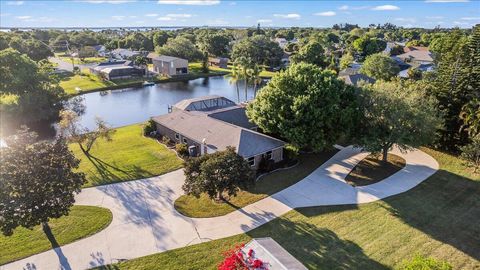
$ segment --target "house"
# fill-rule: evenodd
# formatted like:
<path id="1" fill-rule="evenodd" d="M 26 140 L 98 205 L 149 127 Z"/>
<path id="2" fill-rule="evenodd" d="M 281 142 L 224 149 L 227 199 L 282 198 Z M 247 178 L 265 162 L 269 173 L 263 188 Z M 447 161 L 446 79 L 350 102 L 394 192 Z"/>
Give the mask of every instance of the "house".
<path id="1" fill-rule="evenodd" d="M 103 62 L 91 67 L 90 68 L 91 73 L 96 74 L 103 77 L 108 80 L 124 78 L 128 78 L 140 76 L 143 76 L 145 73 L 144 69 L 134 67 L 133 62 L 125 60 L 118 61 L 111 61 Z"/>
<path id="2" fill-rule="evenodd" d="M 170 56 L 160 55 L 162 56 L 153 57 L 152 60 L 153 66 L 153 70 L 156 72 L 170 77 L 171 76 L 186 74 L 188 73 L 188 60 Z"/>
<path id="3" fill-rule="evenodd" d="M 360 86 L 361 82 L 372 84 L 374 84 L 376 80 L 366 75 L 362 74 L 359 73 L 359 74 L 348 75 L 344 76 L 340 76 L 338 77 L 346 82 L 344 83 L 355 86 Z"/>
<path id="4" fill-rule="evenodd" d="M 177 143 L 183 143 L 188 145 L 190 156 L 198 156 L 224 150 L 229 146 L 235 147 L 237 153 L 248 161 L 253 170 L 258 168 L 262 160 L 270 160 L 275 163 L 283 160 L 283 150 L 285 143 L 282 141 L 256 131 L 256 126 L 248 120 L 245 112 L 245 108 L 224 97 L 215 95 L 183 100 L 174 105 L 170 113 L 151 118 L 156 124 L 158 133 Z"/>
<path id="5" fill-rule="evenodd" d="M 106 55 L 106 47 L 103 45 L 94 45 L 96 46 L 92 46 L 95 50 L 98 56 L 105 57 Z"/>
<path id="6" fill-rule="evenodd" d="M 284 52 L 283 57 L 282 55 L 281 62 L 283 67 L 288 67 L 290 64 L 290 53 L 288 53 Z"/>
<path id="7" fill-rule="evenodd" d="M 340 77 L 344 77 L 345 76 L 358 74 L 360 71 L 360 67 L 361 69 L 362 65 L 357 63 L 352 63 L 346 68 L 340 71 L 338 76 Z"/>
<path id="8" fill-rule="evenodd" d="M 288 42 L 285 38 L 275 38 L 275 40 L 274 41 L 283 49 L 287 46 Z"/>
<path id="9" fill-rule="evenodd" d="M 209 57 L 208 61 L 209 65 L 209 66 L 213 66 L 221 68 L 227 68 L 227 65 L 229 60 L 228 58 L 224 58 L 218 57 L 217 58 Z"/>
<path id="10" fill-rule="evenodd" d="M 407 52 L 396 56 L 398 58 L 407 64 L 412 63 L 420 65 L 421 64 L 432 64 L 433 62 L 433 57 L 430 51 L 426 50 L 411 50 Z"/>
<path id="11" fill-rule="evenodd" d="M 250 261 L 257 260 L 261 261 L 265 264 L 263 269 L 276 270 L 308 270 L 305 266 L 273 239 L 269 237 L 263 238 L 254 238 L 239 250 L 242 254 L 244 259 L 250 259 Z"/>
<path id="12" fill-rule="evenodd" d="M 119 48 L 112 51 L 111 54 L 113 58 L 122 60 L 123 59 L 131 59 L 137 56 L 142 55 L 142 53 L 138 51 L 133 51 L 129 49 L 128 49 Z"/>

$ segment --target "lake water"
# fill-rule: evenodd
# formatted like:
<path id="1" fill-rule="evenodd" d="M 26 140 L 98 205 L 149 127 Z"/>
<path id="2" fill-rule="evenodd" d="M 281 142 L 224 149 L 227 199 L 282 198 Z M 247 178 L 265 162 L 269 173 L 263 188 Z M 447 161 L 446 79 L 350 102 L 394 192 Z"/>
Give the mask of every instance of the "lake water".
<path id="1" fill-rule="evenodd" d="M 234 84 L 230 84 L 227 77 L 217 76 L 216 77 L 202 78 L 185 82 L 160 83 L 153 86 L 108 91 L 106 93 L 97 92 L 84 94 L 85 113 L 81 117 L 80 123 L 85 127 L 91 129 L 95 127 L 95 117 L 100 117 L 113 127 L 118 127 L 146 121 L 150 118 L 149 117 L 168 113 L 168 106 L 176 103 L 180 100 L 208 95 L 218 95 L 226 97 L 238 103 L 236 88 Z M 239 82 L 240 96 L 240 102 L 245 101 L 244 85 Z M 253 89 L 249 88 L 247 92 L 247 100 L 253 99 Z"/>

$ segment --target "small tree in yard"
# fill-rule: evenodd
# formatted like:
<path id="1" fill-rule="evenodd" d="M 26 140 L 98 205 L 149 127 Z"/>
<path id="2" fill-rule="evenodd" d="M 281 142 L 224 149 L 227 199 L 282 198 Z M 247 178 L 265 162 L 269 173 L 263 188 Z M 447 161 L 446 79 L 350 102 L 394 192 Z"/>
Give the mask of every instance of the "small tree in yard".
<path id="1" fill-rule="evenodd" d="M 74 202 L 74 193 L 78 193 L 86 180 L 83 173 L 75 172 L 80 162 L 69 149 L 64 139 L 60 137 L 52 142 L 36 142 L 36 134 L 24 129 L 6 140 L 8 147 L 3 148 L 0 157 L 0 228 L 4 235 L 11 235 L 16 227 L 20 226 L 28 228 L 41 224 L 46 234 L 48 229 L 48 222 L 50 218 L 58 218 L 68 214 L 70 208 Z"/>
<path id="2" fill-rule="evenodd" d="M 404 82 L 399 81 L 389 82 L 385 82 L 379 81 L 373 85 L 368 86 L 364 89 L 363 120 L 360 124 L 357 133 L 360 137 L 359 144 L 368 151 L 375 153 L 382 153 L 382 160 L 386 163 L 388 151 L 396 144 L 400 149 L 405 151 L 409 149 L 430 143 L 434 140 L 436 130 L 441 124 L 441 120 L 436 114 L 436 101 L 425 94 L 424 86 L 420 83 L 410 81 Z"/>
<path id="3" fill-rule="evenodd" d="M 460 148 L 462 152 L 461 157 L 465 159 L 469 164 L 473 166 L 475 174 L 480 167 L 480 134 L 477 134 L 476 136 L 472 138 L 472 142 Z"/>
<path id="4" fill-rule="evenodd" d="M 186 161 L 184 171 L 186 178 L 185 183 L 182 187 L 186 194 L 193 195 L 198 197 L 201 193 L 205 193 L 212 199 L 219 201 L 225 200 L 223 196 L 225 193 L 229 196 L 235 196 L 240 189 L 246 188 L 254 182 L 253 173 L 248 163 L 240 156 L 236 153 L 234 147 L 227 147 L 226 150 L 217 152 L 212 154 L 208 154 L 197 158 L 191 158 Z"/>
<path id="5" fill-rule="evenodd" d="M 110 128 L 106 122 L 99 118 L 96 118 L 96 129 L 92 131 L 86 128 L 83 128 L 79 123 L 79 117 L 77 113 L 71 110 L 64 110 L 60 112 L 60 120 L 59 124 L 62 134 L 66 136 L 70 136 L 70 141 L 77 143 L 84 154 L 88 156 L 91 149 L 97 139 L 102 138 L 110 142 L 115 131 L 115 130 Z"/>

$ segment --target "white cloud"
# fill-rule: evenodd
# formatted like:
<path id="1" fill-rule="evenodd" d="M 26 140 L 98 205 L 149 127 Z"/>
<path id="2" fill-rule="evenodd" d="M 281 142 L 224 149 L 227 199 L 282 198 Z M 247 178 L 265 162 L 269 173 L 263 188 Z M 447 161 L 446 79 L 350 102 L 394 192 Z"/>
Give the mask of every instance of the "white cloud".
<path id="1" fill-rule="evenodd" d="M 158 17 L 157 20 L 162 21 L 173 21 L 174 19 L 170 17 Z"/>
<path id="2" fill-rule="evenodd" d="M 120 21 L 126 18 L 124 17 L 126 16 L 116 15 L 115 16 L 111 16 L 112 19 L 115 20 Z"/>
<path id="3" fill-rule="evenodd" d="M 0 13 L 0 17 L 6 17 L 12 15 L 9 13 Z"/>
<path id="4" fill-rule="evenodd" d="M 130 16 L 128 17 L 130 18 L 137 18 L 139 16 L 132 15 Z"/>
<path id="5" fill-rule="evenodd" d="M 445 17 L 441 16 L 426 16 L 427 19 L 442 19 Z"/>
<path id="6" fill-rule="evenodd" d="M 474 24 L 472 24 L 467 22 L 455 21 L 453 23 L 454 25 L 463 26 L 469 26 Z"/>
<path id="7" fill-rule="evenodd" d="M 340 10 L 348 10 L 349 8 L 349 6 L 347 5 L 343 5 L 338 8 Z"/>
<path id="8" fill-rule="evenodd" d="M 272 16 L 285 19 L 300 19 L 301 16 L 299 14 L 293 13 L 289 13 L 291 14 L 275 14 Z"/>
<path id="9" fill-rule="evenodd" d="M 145 14 L 146 17 L 156 17 L 159 15 L 157 14 L 151 13 L 153 14 Z"/>
<path id="10" fill-rule="evenodd" d="M 218 25 L 222 26 L 225 25 L 229 25 L 229 22 L 221 18 L 220 18 L 213 20 L 209 20 L 207 21 L 207 25 Z"/>
<path id="11" fill-rule="evenodd" d="M 167 14 L 166 17 L 177 18 L 191 18 L 192 16 L 192 14 Z"/>
<path id="12" fill-rule="evenodd" d="M 322 12 L 316 13 L 313 15 L 320 16 L 335 16 L 336 14 L 336 12 L 332 11 L 325 11 L 327 12 Z"/>
<path id="13" fill-rule="evenodd" d="M 261 19 L 257 20 L 257 23 L 270 23 L 273 21 L 270 19 Z"/>
<path id="14" fill-rule="evenodd" d="M 83 2 L 95 4 L 104 4 L 102 3 L 111 4 L 121 4 L 126 3 L 135 2 L 135 0 L 84 0 L 79 2 Z"/>
<path id="15" fill-rule="evenodd" d="M 469 2 L 469 0 L 425 0 L 426 3 L 452 3 L 465 2 Z"/>
<path id="16" fill-rule="evenodd" d="M 19 19 L 20 20 L 27 20 L 32 18 L 32 16 L 16 16 L 15 18 Z"/>
<path id="17" fill-rule="evenodd" d="M 24 3 L 24 1 L 7 1 L 6 4 L 9 5 L 17 5 L 15 6 L 23 5 Z"/>
<path id="18" fill-rule="evenodd" d="M 221 4 L 219 0 L 159 0 L 158 3 L 159 4 L 179 5 L 203 5 L 205 6 Z"/>
<path id="19" fill-rule="evenodd" d="M 416 19 L 414 18 L 405 18 L 399 17 L 401 18 L 396 18 L 393 20 L 401 22 L 415 23 L 416 21 Z"/>
<path id="20" fill-rule="evenodd" d="M 469 20 L 480 21 L 480 17 L 464 17 L 460 18 L 460 20 Z"/>
<path id="21" fill-rule="evenodd" d="M 380 5 L 382 6 L 377 6 L 372 8 L 372 10 L 381 11 L 390 11 L 397 10 L 401 9 L 397 6 L 393 5 Z"/>

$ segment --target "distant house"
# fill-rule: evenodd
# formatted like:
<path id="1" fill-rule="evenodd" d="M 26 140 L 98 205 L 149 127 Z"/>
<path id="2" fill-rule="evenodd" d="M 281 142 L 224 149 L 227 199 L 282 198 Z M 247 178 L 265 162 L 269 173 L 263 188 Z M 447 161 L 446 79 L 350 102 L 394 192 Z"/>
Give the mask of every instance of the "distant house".
<path id="1" fill-rule="evenodd" d="M 275 38 L 275 40 L 274 41 L 283 49 L 287 46 L 288 42 L 285 38 Z"/>
<path id="2" fill-rule="evenodd" d="M 183 143 L 188 145 L 190 156 L 198 156 L 224 150 L 229 146 L 235 147 L 237 153 L 248 161 L 253 170 L 258 168 L 262 160 L 270 160 L 275 163 L 283 160 L 283 150 L 285 142 L 255 131 L 256 126 L 248 120 L 244 107 L 237 105 L 232 101 L 220 96 L 205 96 L 205 97 L 183 100 L 174 105 L 170 113 L 152 118 L 157 127 L 157 131 L 160 135 L 165 136 L 177 143 Z"/>
<path id="3" fill-rule="evenodd" d="M 360 71 L 360 67 L 361 69 L 362 65 L 357 63 L 352 63 L 346 68 L 340 71 L 338 76 L 340 77 L 344 77 L 345 76 L 358 74 Z"/>
<path id="4" fill-rule="evenodd" d="M 170 56 L 161 55 L 156 57 L 151 58 L 153 65 L 153 70 L 158 73 L 168 76 L 172 76 L 186 74 L 188 73 L 188 60 Z"/>
<path id="5" fill-rule="evenodd" d="M 240 249 L 244 259 L 250 259 L 250 261 L 257 259 L 261 261 L 265 264 L 263 269 L 278 270 L 308 270 L 305 266 L 273 239 L 269 237 L 264 238 L 254 238 L 244 246 Z"/>
<path id="6" fill-rule="evenodd" d="M 397 57 L 401 60 L 406 63 L 423 64 L 429 64 L 433 63 L 433 57 L 430 51 L 426 50 L 411 50 L 407 52 L 396 56 Z"/>
<path id="7" fill-rule="evenodd" d="M 427 47 L 415 46 L 411 46 L 403 48 L 406 52 L 391 58 L 396 61 L 400 68 L 400 73 L 399 71 L 398 76 L 404 78 L 408 78 L 408 70 L 411 68 L 415 68 L 423 72 L 427 72 L 433 70 L 435 66 L 434 65 L 432 53 L 428 49 Z"/>
<path id="8" fill-rule="evenodd" d="M 96 51 L 98 56 L 105 57 L 106 55 L 106 47 L 103 45 L 94 45 L 96 46 L 92 46 L 95 50 Z"/>
<path id="9" fill-rule="evenodd" d="M 287 67 L 290 65 L 290 54 L 285 52 L 284 53 L 281 59 L 282 66 Z"/>
<path id="10" fill-rule="evenodd" d="M 228 63 L 229 59 L 228 58 L 224 58 L 218 57 L 216 58 L 210 57 L 208 60 L 209 65 L 221 68 L 227 68 Z"/>
<path id="11" fill-rule="evenodd" d="M 119 61 L 113 61 L 103 62 L 91 67 L 90 66 L 90 71 L 94 74 L 101 76 L 108 80 L 124 78 L 128 78 L 140 76 L 143 76 L 145 73 L 144 69 L 134 67 L 132 61 L 121 60 Z"/>
<path id="12" fill-rule="evenodd" d="M 137 56 L 142 55 L 142 53 L 138 51 L 133 51 L 129 49 L 118 48 L 118 49 L 113 50 L 111 53 L 112 57 L 116 58 L 117 59 L 123 60 L 127 59 L 131 59 Z"/>
<path id="13" fill-rule="evenodd" d="M 348 75 L 344 76 L 340 76 L 338 77 L 346 82 L 344 83 L 355 86 L 359 86 L 361 81 L 362 82 L 372 84 L 374 84 L 376 80 L 366 75 L 362 74 L 359 73 L 359 74 Z"/>

